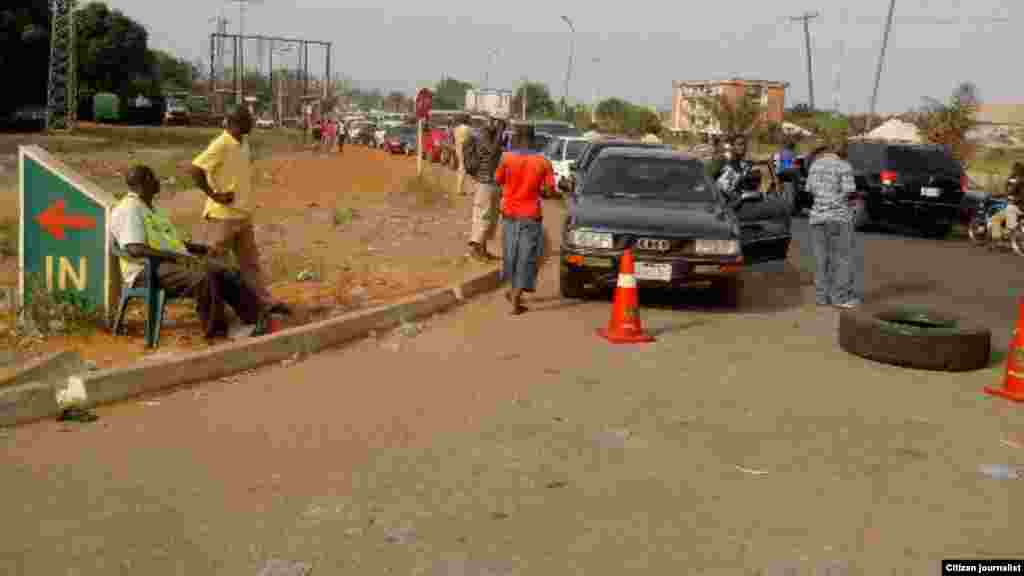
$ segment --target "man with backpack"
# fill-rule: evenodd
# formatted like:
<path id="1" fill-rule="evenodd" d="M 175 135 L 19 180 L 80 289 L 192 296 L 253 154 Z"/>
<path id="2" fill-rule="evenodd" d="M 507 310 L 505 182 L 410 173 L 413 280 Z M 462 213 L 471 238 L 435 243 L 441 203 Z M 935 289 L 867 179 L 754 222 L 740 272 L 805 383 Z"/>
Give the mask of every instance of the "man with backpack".
<path id="1" fill-rule="evenodd" d="M 496 231 L 497 217 L 501 191 L 495 180 L 495 174 L 502 155 L 500 140 L 503 126 L 498 122 L 493 120 L 482 129 L 479 139 L 471 137 L 467 139 L 462 153 L 466 171 L 477 181 L 473 205 L 472 227 L 469 244 L 471 257 L 483 262 L 492 262 L 500 259 L 486 250 L 487 242 L 493 239 Z"/>

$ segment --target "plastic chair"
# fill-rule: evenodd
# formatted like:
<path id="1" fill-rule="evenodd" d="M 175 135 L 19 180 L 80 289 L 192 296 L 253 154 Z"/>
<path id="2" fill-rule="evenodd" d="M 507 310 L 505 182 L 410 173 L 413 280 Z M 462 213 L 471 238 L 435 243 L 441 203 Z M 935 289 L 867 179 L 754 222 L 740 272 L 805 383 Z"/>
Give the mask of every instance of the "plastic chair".
<path id="1" fill-rule="evenodd" d="M 166 292 L 160 284 L 157 273 L 159 264 L 164 258 L 153 256 L 143 257 L 144 263 L 144 269 L 142 273 L 143 282 L 139 286 L 123 287 L 111 332 L 116 335 L 121 332 L 128 303 L 133 299 L 139 299 L 144 302 L 146 309 L 145 332 L 146 348 L 156 348 L 159 344 L 159 337 L 167 299 Z M 111 238 L 113 255 L 119 258 L 130 257 L 119 245 L 115 239 Z M 208 251 L 205 246 L 190 243 L 186 243 L 187 250 L 193 254 L 204 254 Z"/>

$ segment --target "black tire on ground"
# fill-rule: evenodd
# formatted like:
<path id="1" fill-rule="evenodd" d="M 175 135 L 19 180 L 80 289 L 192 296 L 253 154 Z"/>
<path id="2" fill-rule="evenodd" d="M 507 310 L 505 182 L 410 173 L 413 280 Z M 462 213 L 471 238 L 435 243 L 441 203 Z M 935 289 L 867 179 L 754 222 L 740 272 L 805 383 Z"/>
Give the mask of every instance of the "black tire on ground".
<path id="1" fill-rule="evenodd" d="M 841 312 L 839 326 L 839 343 L 842 350 L 855 355 L 882 363 L 912 368 L 940 371 L 957 372 L 981 369 L 989 366 L 991 351 L 991 333 L 987 328 L 955 316 L 938 312 L 887 305 L 869 306 Z"/>
<path id="2" fill-rule="evenodd" d="M 561 297 L 568 299 L 583 299 L 586 294 L 583 280 L 578 273 L 574 273 L 563 267 L 560 271 L 559 284 Z"/>
<path id="3" fill-rule="evenodd" d="M 713 285 L 713 289 L 717 291 L 722 305 L 729 308 L 737 308 L 741 305 L 743 286 L 743 280 L 739 277 L 733 277 L 718 281 Z"/>

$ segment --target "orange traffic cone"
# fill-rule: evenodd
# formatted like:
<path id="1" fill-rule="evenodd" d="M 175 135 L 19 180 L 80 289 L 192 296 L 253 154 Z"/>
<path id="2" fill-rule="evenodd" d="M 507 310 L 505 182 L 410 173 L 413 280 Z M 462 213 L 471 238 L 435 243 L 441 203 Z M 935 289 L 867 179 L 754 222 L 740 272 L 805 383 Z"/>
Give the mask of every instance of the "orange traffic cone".
<path id="1" fill-rule="evenodd" d="M 1011 344 L 1007 355 L 1006 374 L 1003 388 L 988 387 L 984 388 L 986 393 L 1019 402 L 1024 402 L 1024 297 L 1018 301 L 1018 317 Z"/>
<path id="2" fill-rule="evenodd" d="M 627 249 L 621 258 L 618 278 L 613 301 L 612 316 L 607 328 L 598 329 L 598 334 L 613 343 L 646 343 L 655 341 L 655 338 L 645 332 L 637 315 L 638 305 L 638 294 L 634 272 L 634 261 L 631 249 Z"/>

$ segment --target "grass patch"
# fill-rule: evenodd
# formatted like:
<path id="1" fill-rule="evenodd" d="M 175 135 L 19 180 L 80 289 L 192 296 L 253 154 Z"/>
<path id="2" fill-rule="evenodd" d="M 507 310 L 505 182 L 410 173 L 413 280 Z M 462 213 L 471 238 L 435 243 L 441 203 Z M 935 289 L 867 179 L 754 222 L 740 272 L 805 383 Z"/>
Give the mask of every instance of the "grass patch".
<path id="1" fill-rule="evenodd" d="M 440 176 L 428 169 L 421 175 L 404 179 L 401 184 L 401 191 L 402 195 L 413 199 L 418 206 L 425 207 L 432 207 L 446 203 L 450 204 L 454 201 L 449 196 Z"/>
<path id="2" fill-rule="evenodd" d="M 361 217 L 359 213 L 356 209 L 349 207 L 342 208 L 336 208 L 333 215 L 333 225 L 336 227 L 342 227 Z"/>
<path id="3" fill-rule="evenodd" d="M 38 274 L 26 276 L 26 287 L 25 302 L 20 314 L 43 336 L 60 334 L 65 335 L 89 335 L 99 329 L 104 319 L 102 309 L 93 305 L 80 294 L 72 290 L 49 292 L 44 281 Z"/>
<path id="4" fill-rule="evenodd" d="M 16 219 L 7 218 L 0 221 L 0 257 L 7 257 L 16 256 L 18 252 L 18 223 Z"/>

